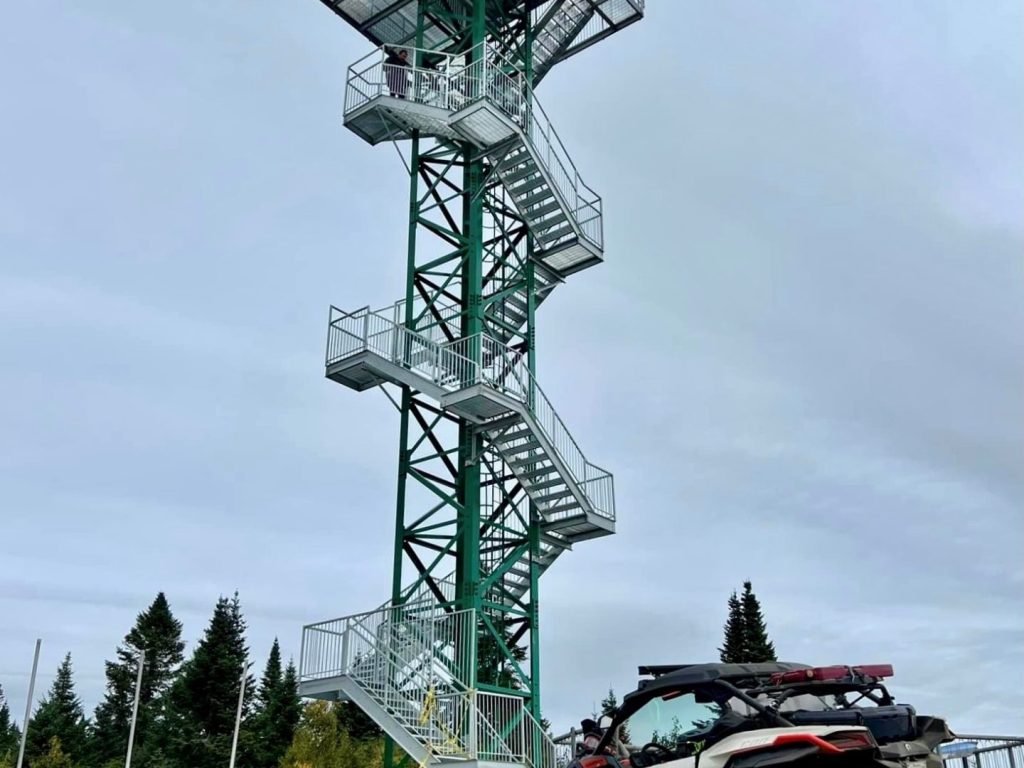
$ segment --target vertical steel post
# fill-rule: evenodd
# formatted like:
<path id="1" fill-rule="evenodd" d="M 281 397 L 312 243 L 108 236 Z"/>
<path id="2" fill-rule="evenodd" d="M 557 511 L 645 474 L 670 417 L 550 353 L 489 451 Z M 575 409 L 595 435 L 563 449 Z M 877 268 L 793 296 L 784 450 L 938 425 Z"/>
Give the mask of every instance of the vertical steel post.
<path id="1" fill-rule="evenodd" d="M 234 768 L 235 764 L 239 734 L 243 708 L 248 672 L 252 665 L 251 662 L 243 665 L 240 682 L 240 689 L 237 707 L 229 764 L 229 768 Z"/>
<path id="2" fill-rule="evenodd" d="M 37 675 L 41 644 L 41 638 L 37 638 L 35 647 L 34 656 L 27 697 L 25 713 L 23 724 L 17 764 L 17 768 L 22 768 L 24 761 L 24 755 L 25 751 L 35 685 Z"/>

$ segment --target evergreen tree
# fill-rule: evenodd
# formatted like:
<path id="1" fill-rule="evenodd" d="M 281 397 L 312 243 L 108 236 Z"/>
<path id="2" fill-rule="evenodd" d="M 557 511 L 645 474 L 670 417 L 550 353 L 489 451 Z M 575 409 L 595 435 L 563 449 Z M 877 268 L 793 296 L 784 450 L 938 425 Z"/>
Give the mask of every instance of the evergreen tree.
<path id="1" fill-rule="evenodd" d="M 609 688 L 608 693 L 605 698 L 601 700 L 601 710 L 599 715 L 603 715 L 607 713 L 611 713 L 618 708 L 618 704 L 617 697 L 613 689 Z M 624 744 L 629 744 L 631 736 L 628 727 L 628 723 L 624 723 L 619 726 L 618 733 L 619 740 Z"/>
<path id="2" fill-rule="evenodd" d="M 146 651 L 133 753 L 146 765 L 156 761 L 155 744 L 150 744 L 150 734 L 160 719 L 165 695 L 183 659 L 182 625 L 173 615 L 165 595 L 161 591 L 147 609 L 138 615 L 135 623 L 116 650 L 117 660 L 106 662 L 107 687 L 105 696 L 96 709 L 93 736 L 93 762 L 100 764 L 124 757 L 129 733 L 137 671 L 139 649 Z"/>
<path id="3" fill-rule="evenodd" d="M 32 768 L 73 768 L 71 757 L 64 752 L 59 738 L 55 736 L 49 740 L 48 749 L 43 755 L 32 761 Z"/>
<path id="4" fill-rule="evenodd" d="M 280 646 L 275 637 L 257 695 L 256 710 L 253 720 L 254 741 L 252 765 L 256 768 L 276 768 L 293 740 L 301 711 L 297 687 L 297 674 L 293 663 L 289 663 L 288 668 L 282 672 Z"/>
<path id="5" fill-rule="evenodd" d="M 769 638 L 759 602 L 753 592 L 751 581 L 745 581 L 743 585 L 743 592 L 741 603 L 744 630 L 745 662 L 752 663 L 775 661 L 777 660 L 773 644 Z"/>
<path id="6" fill-rule="evenodd" d="M 26 746 L 26 755 L 30 763 L 35 764 L 36 760 L 49 756 L 52 751 L 52 742 L 56 737 L 59 752 L 75 762 L 84 758 L 86 753 L 87 725 L 81 704 L 74 689 L 71 655 L 67 654 L 47 695 L 40 702 L 28 726 L 28 738 Z"/>
<path id="7" fill-rule="evenodd" d="M 337 717 L 339 728 L 350 736 L 354 741 L 363 742 L 383 737 L 383 732 L 371 718 L 363 712 L 361 708 L 350 702 L 336 702 L 333 708 Z"/>
<path id="8" fill-rule="evenodd" d="M 749 660 L 746 645 L 746 630 L 742 606 L 736 592 L 734 590 L 728 601 L 728 617 L 724 629 L 724 645 L 719 649 L 721 663 L 742 663 Z"/>
<path id="9" fill-rule="evenodd" d="M 514 691 L 522 689 L 520 677 L 516 667 L 526 660 L 526 650 L 515 641 L 512 631 L 495 620 L 501 640 L 486 626 L 481 628 L 478 632 L 477 654 L 478 682 L 503 688 Z M 502 646 L 508 649 L 512 662 L 506 655 Z"/>
<path id="10" fill-rule="evenodd" d="M 0 687 L 0 768 L 4 765 L 5 759 L 9 754 L 17 753 L 20 743 L 20 731 L 13 721 L 2 687 Z"/>
<path id="11" fill-rule="evenodd" d="M 208 627 L 190 659 L 182 666 L 181 671 L 168 692 L 162 745 L 172 765 L 178 768 L 222 768 L 229 761 L 241 675 L 248 663 L 248 649 L 245 643 L 245 625 L 237 592 L 232 599 L 219 598 Z M 243 721 L 248 724 L 252 698 L 252 679 L 247 677 L 246 694 L 243 705 Z M 240 765 L 251 762 L 246 753 L 251 736 L 244 732 L 240 735 Z"/>

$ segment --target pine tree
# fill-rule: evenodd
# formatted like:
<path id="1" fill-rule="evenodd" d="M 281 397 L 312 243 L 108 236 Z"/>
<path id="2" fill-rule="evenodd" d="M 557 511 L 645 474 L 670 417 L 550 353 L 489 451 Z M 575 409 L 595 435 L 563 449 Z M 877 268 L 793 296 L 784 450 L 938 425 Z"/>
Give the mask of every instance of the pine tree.
<path id="1" fill-rule="evenodd" d="M 133 754 L 140 758 L 139 762 L 148 765 L 156 760 L 155 744 L 150 744 L 150 734 L 160 719 L 165 695 L 183 659 L 182 624 L 173 615 L 165 595 L 161 591 L 147 609 L 138 615 L 135 623 L 124 639 L 124 643 L 116 649 L 117 661 L 106 663 L 107 691 L 96 710 L 93 737 L 93 762 L 100 764 L 123 757 L 126 749 L 134 698 L 139 649 L 145 649 L 145 658 Z"/>
<path id="2" fill-rule="evenodd" d="M 28 737 L 26 747 L 26 755 L 30 763 L 49 754 L 51 750 L 51 741 L 58 738 L 61 751 L 72 761 L 77 762 L 86 756 L 87 725 L 80 700 L 75 693 L 71 657 L 69 652 L 58 669 L 57 675 L 47 695 L 40 702 L 28 726 Z"/>
<path id="3" fill-rule="evenodd" d="M 73 768 L 73 764 L 70 756 L 63 751 L 61 742 L 58 737 L 54 736 L 49 740 L 47 752 L 31 762 L 32 768 Z"/>
<path id="4" fill-rule="evenodd" d="M 360 707 L 350 702 L 336 702 L 333 708 L 338 721 L 338 726 L 340 730 L 348 734 L 353 740 L 361 742 L 382 738 L 383 732 L 380 728 Z"/>
<path id="5" fill-rule="evenodd" d="M 190 659 L 182 667 L 180 673 L 168 692 L 161 743 L 172 765 L 178 768 L 222 768 L 229 760 L 241 676 L 248 663 L 248 649 L 245 643 L 245 625 L 237 592 L 232 599 L 219 598 L 208 627 Z M 252 679 L 248 676 L 243 707 L 244 722 L 248 724 L 252 698 Z M 240 736 L 240 755 L 238 763 L 243 765 L 250 762 L 246 754 L 251 735 L 244 731 Z"/>
<path id="6" fill-rule="evenodd" d="M 7 756 L 17 752 L 20 744 L 20 731 L 13 721 L 2 687 L 0 685 L 0 768 L 4 765 Z"/>
<path id="7" fill-rule="evenodd" d="M 728 601 L 728 617 L 724 629 L 724 645 L 719 649 L 721 663 L 742 663 L 749 660 L 746 645 L 746 628 L 741 603 L 734 590 Z"/>
<path id="8" fill-rule="evenodd" d="M 746 658 L 742 660 L 749 663 L 768 662 L 777 660 L 773 644 L 769 638 L 759 602 L 752 589 L 751 581 L 745 581 L 743 585 L 743 592 L 741 603 L 744 631 L 744 641 Z"/>
<path id="9" fill-rule="evenodd" d="M 601 710 L 599 715 L 603 715 L 607 713 L 611 713 L 618 708 L 618 704 L 617 697 L 613 689 L 609 688 L 608 693 L 605 698 L 601 700 Z M 618 733 L 618 737 L 621 742 L 629 745 L 631 736 L 628 727 L 628 723 L 624 723 L 619 726 Z"/>
<path id="10" fill-rule="evenodd" d="M 285 752 L 293 740 L 301 710 L 297 687 L 297 673 L 291 661 L 286 670 L 282 671 L 279 642 L 275 637 L 257 695 L 256 709 L 253 719 L 254 754 L 252 763 L 255 768 L 277 768 Z"/>

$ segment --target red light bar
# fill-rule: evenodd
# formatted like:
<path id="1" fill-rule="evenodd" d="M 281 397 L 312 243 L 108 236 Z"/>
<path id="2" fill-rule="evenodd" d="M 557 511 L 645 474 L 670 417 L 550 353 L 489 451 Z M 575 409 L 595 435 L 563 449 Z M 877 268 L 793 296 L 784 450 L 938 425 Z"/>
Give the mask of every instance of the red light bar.
<path id="1" fill-rule="evenodd" d="M 772 675 L 771 683 L 777 685 L 804 682 L 816 682 L 841 680 L 853 677 L 863 677 L 880 678 L 891 677 L 893 673 L 892 665 L 885 664 L 883 665 L 875 665 L 843 666 L 839 665 L 796 670 Z"/>
<path id="2" fill-rule="evenodd" d="M 807 744 L 812 745 L 818 748 L 820 752 L 833 754 L 837 754 L 843 752 L 840 748 L 815 735 L 806 733 L 779 734 L 774 740 L 772 746 L 782 746 L 792 744 Z"/>
<path id="3" fill-rule="evenodd" d="M 873 737 L 868 731 L 841 731 L 824 736 L 824 739 L 841 750 L 873 748 L 875 744 Z"/>

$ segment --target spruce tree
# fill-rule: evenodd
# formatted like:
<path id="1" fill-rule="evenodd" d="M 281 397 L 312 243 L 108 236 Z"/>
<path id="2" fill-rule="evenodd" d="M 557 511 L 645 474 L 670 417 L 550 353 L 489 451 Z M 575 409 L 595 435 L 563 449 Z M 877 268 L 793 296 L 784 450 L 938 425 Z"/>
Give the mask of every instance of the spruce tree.
<path id="1" fill-rule="evenodd" d="M 162 744 L 172 765 L 178 768 L 223 768 L 229 760 L 241 676 L 248 663 L 248 649 L 245 642 L 245 624 L 237 592 L 232 599 L 219 598 L 208 627 L 190 659 L 182 666 L 181 671 L 168 693 Z M 243 706 L 243 722 L 247 724 L 252 700 L 252 679 L 247 677 L 246 694 Z M 240 766 L 251 762 L 246 754 L 250 736 L 244 731 L 240 736 Z"/>
<path id="2" fill-rule="evenodd" d="M 746 630 L 742 606 L 735 590 L 731 595 L 728 602 L 728 617 L 724 629 L 724 644 L 719 650 L 721 663 L 741 663 L 749 661 L 746 644 Z"/>
<path id="3" fill-rule="evenodd" d="M 2 687 L 0 685 L 0 768 L 17 752 L 20 744 L 20 731 L 13 721 Z"/>
<path id="4" fill-rule="evenodd" d="M 777 660 L 773 644 L 769 638 L 759 602 L 752 589 L 751 581 L 745 581 L 743 585 L 743 592 L 741 603 L 744 630 L 745 662 L 752 663 L 775 661 Z"/>
<path id="5" fill-rule="evenodd" d="M 252 763 L 255 768 L 277 768 L 285 752 L 292 742 L 299 719 L 301 710 L 297 687 L 297 674 L 293 663 L 289 663 L 288 668 L 282 672 L 279 642 L 275 637 L 256 698 L 256 710 L 253 719 L 254 742 Z"/>
<path id="6" fill-rule="evenodd" d="M 75 763 L 86 757 L 87 725 L 80 700 L 75 693 L 71 657 L 69 652 L 58 669 L 57 675 L 48 693 L 40 702 L 28 726 L 28 737 L 26 747 L 26 755 L 30 763 L 50 754 L 52 740 L 56 737 L 61 753 Z"/>
<path id="7" fill-rule="evenodd" d="M 134 697 L 139 649 L 146 651 L 133 753 L 147 765 L 157 759 L 149 736 L 160 719 L 165 695 L 183 659 L 182 625 L 173 615 L 165 595 L 161 591 L 147 609 L 138 615 L 135 623 L 116 650 L 117 660 L 106 662 L 107 691 L 96 710 L 93 737 L 93 761 L 98 765 L 125 756 Z"/>
<path id="8" fill-rule="evenodd" d="M 617 697 L 613 689 L 609 688 L 608 693 L 605 698 L 601 700 L 601 709 L 599 715 L 609 714 L 614 712 L 618 707 Z M 621 742 L 629 745 L 631 736 L 628 727 L 628 722 L 620 725 L 618 731 L 618 737 Z"/>

